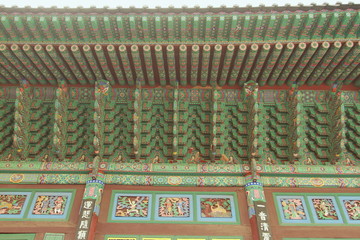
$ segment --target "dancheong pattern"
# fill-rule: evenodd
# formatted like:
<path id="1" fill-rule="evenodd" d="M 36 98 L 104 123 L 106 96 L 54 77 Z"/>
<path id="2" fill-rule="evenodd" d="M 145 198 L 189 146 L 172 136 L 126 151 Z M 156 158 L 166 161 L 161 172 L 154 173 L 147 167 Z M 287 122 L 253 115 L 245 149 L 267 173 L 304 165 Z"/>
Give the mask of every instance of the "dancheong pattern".
<path id="1" fill-rule="evenodd" d="M 159 210 L 158 208 L 159 214 L 158 212 L 159 217 L 190 217 L 190 199 L 187 197 L 160 197 L 159 200 Z"/>
<path id="2" fill-rule="evenodd" d="M 313 195 L 309 193 L 300 193 L 292 194 L 274 193 L 274 198 L 276 205 L 280 222 L 286 224 L 297 224 L 301 223 L 310 224 L 360 224 L 360 198 L 359 194 L 336 194 L 336 193 L 324 195 Z"/>
<path id="3" fill-rule="evenodd" d="M 149 206 L 149 197 L 147 196 L 139 196 L 133 195 L 135 196 L 118 196 L 116 204 L 116 211 L 115 216 L 118 217 L 147 217 L 149 213 L 148 214 Z"/>
<path id="4" fill-rule="evenodd" d="M 32 210 L 32 214 L 35 215 L 63 215 L 68 198 L 67 196 L 60 196 L 42 195 L 38 195 L 36 201 L 34 208 Z"/>
<path id="5" fill-rule="evenodd" d="M 283 214 L 284 214 L 284 218 L 290 220 L 302 220 L 307 218 L 304 207 L 303 202 L 301 198 L 281 198 L 280 200 L 282 208 Z"/>
<path id="6" fill-rule="evenodd" d="M 332 199 L 324 198 L 313 198 L 312 201 L 312 203 L 315 209 L 317 217 L 320 220 L 337 220 L 339 219 L 338 214 L 336 210 Z"/>
<path id="7" fill-rule="evenodd" d="M 94 115 L 94 109 L 99 112 L 98 101 L 93 98 L 97 90 L 89 87 L 79 88 L 68 86 L 68 94 L 60 94 L 62 90 L 51 87 L 38 87 L 26 85 L 18 88 L 14 86 L 0 87 L 0 139 L 1 143 L 0 152 L 1 168 L 11 168 L 18 165 L 28 169 L 57 167 L 77 169 L 85 167 L 93 158 L 96 150 L 100 145 L 103 152 L 101 161 L 105 163 L 105 168 L 116 169 L 118 165 L 135 163 L 144 167 L 151 166 L 163 166 L 169 163 L 192 165 L 198 164 L 209 165 L 227 165 L 230 169 L 241 164 L 249 164 L 250 154 L 254 153 L 258 163 L 272 170 L 281 165 L 292 165 L 298 168 L 322 166 L 325 172 L 336 167 L 357 169 L 358 165 L 360 140 L 358 130 L 360 123 L 357 117 L 360 112 L 359 95 L 356 91 L 341 91 L 338 96 L 331 91 L 288 90 L 253 90 L 254 86 L 248 84 L 246 89 L 231 89 L 139 88 L 114 88 L 108 91 L 110 100 L 103 103 L 104 120 L 96 123 L 88 117 Z M 25 174 L 12 176 L 11 183 L 29 181 Z M 187 184 L 177 178 L 173 178 L 167 183 L 171 185 Z M 217 181 L 216 186 L 230 185 L 235 178 L 226 177 L 231 183 Z M 42 176 L 41 183 L 53 183 L 54 179 Z M 16 94 L 27 88 L 28 95 Z M 255 149 L 250 143 L 255 143 L 259 146 Z M 264 119 L 255 123 L 251 119 Z M 141 118 L 134 118 L 135 111 Z M 194 182 L 201 184 L 201 180 L 195 179 Z M 333 136 L 328 140 L 324 140 L 327 136 Z M 31 167 L 23 162 L 31 162 Z M 134 94 L 141 89 L 140 95 Z M 20 110 L 26 107 L 26 113 Z M 20 159 L 27 159 L 19 164 Z M 93 142 L 96 132 L 97 140 Z M 75 182 L 71 178 L 66 181 Z M 68 129 L 63 132 L 58 129 Z M 18 148 L 13 148 L 15 142 Z M 68 139 L 64 143 L 61 139 Z"/>
<path id="8" fill-rule="evenodd" d="M 236 209 L 237 201 L 234 193 L 226 192 L 222 194 L 206 193 L 199 194 L 194 192 L 178 192 L 144 191 L 137 192 L 133 191 L 113 191 L 112 200 L 112 205 L 109 209 L 108 221 L 112 222 L 129 221 L 146 221 L 162 223 L 167 223 L 170 221 L 186 223 L 197 223 L 214 222 L 221 223 L 225 222 L 232 223 L 239 223 L 238 211 Z"/>
<path id="9" fill-rule="evenodd" d="M 343 203 L 345 207 L 347 213 L 350 220 L 360 221 L 360 199 L 356 199 L 358 200 L 343 200 Z"/>
<path id="10" fill-rule="evenodd" d="M 200 199 L 201 209 L 201 216 L 205 218 L 230 218 L 232 217 L 231 208 L 231 203 L 230 198 L 202 198 Z"/>
<path id="11" fill-rule="evenodd" d="M 26 199 L 28 196 L 27 195 L 17 194 L 16 195 L 10 194 L 1 194 L 0 197 L 0 216 L 1 214 L 14 215 L 20 215 L 21 212 L 24 206 Z"/>

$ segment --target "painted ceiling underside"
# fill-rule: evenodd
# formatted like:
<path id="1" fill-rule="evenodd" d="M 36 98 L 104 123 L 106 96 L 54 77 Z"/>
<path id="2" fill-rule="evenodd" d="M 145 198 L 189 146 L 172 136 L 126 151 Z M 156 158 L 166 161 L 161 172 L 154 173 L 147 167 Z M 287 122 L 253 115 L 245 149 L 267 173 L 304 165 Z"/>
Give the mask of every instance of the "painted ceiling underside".
<path id="1" fill-rule="evenodd" d="M 360 156 L 360 115 L 359 92 L 342 90 L 360 88 L 360 18 L 359 5 L 342 5 L 337 7 L 231 9 L 103 10 L 91 9 L 32 9 L 2 8 L 0 14 L 0 160 L 5 161 L 23 161 L 106 162 L 222 164 L 247 163 L 254 158 L 262 164 L 358 165 Z M 275 86 L 273 90 L 258 89 L 263 86 Z M 276 86 L 286 86 L 283 90 L 276 89 Z"/>
<path id="2" fill-rule="evenodd" d="M 360 53 L 360 18 L 359 5 L 344 5 L 336 7 L 311 8 L 303 7 L 285 9 L 281 8 L 231 9 L 173 9 L 148 10 L 130 9 L 126 10 L 72 9 L 34 9 L 0 8 L 0 83 L 18 84 L 23 78 L 36 85 L 57 85 L 60 80 L 65 80 L 68 84 L 93 85 L 96 80 L 106 79 L 114 86 L 133 86 L 136 81 L 141 81 L 143 86 L 175 86 L 178 80 L 181 86 L 241 86 L 250 79 L 258 82 L 260 86 L 290 85 L 295 82 L 299 85 L 339 84 L 360 86 Z"/>
<path id="3" fill-rule="evenodd" d="M 256 158 L 260 164 L 293 164 L 326 165 L 331 164 L 358 165 L 360 156 L 360 104 L 359 93 L 355 91 L 336 91 L 260 90 L 247 86 L 242 90 L 231 89 L 223 90 L 209 89 L 119 88 L 109 89 L 106 93 L 100 88 L 67 88 L 63 84 L 61 88 L 24 86 L 17 89 L 13 86 L 0 88 L 0 160 L 5 161 L 54 161 L 91 162 L 94 156 L 99 156 L 103 162 L 175 163 L 248 163 L 251 158 Z"/>

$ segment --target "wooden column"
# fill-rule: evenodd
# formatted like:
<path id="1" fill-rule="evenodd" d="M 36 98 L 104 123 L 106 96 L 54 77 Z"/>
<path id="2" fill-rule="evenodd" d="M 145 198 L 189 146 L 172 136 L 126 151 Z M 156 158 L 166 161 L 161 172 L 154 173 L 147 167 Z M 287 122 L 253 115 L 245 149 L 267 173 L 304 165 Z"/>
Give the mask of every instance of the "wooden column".
<path id="1" fill-rule="evenodd" d="M 267 211 L 267 207 L 262 183 L 259 175 L 257 172 L 257 167 L 256 160 L 253 158 L 251 161 L 251 172 L 245 176 L 245 182 L 246 180 L 245 189 L 247 198 L 248 210 L 249 217 L 253 240 L 272 240 L 270 225 L 268 221 L 269 217 Z"/>
<path id="2" fill-rule="evenodd" d="M 79 218 L 78 222 L 76 235 L 74 240 L 95 240 L 95 236 L 96 226 L 98 221 L 98 217 L 100 212 L 100 205 L 102 197 L 104 186 L 104 175 L 102 172 L 98 172 L 94 173 L 95 169 L 93 165 L 93 172 L 89 175 L 90 179 L 86 182 L 86 186 L 81 206 L 79 214 Z"/>

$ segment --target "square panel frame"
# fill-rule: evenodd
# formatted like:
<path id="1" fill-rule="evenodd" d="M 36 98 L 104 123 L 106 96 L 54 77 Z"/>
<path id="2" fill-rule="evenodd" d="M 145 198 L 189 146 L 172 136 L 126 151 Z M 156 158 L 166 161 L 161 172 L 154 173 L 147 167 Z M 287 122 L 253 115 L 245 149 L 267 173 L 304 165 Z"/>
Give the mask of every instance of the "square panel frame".
<path id="1" fill-rule="evenodd" d="M 344 223 L 341 212 L 338 206 L 335 196 L 323 195 L 308 195 L 307 198 L 308 201 L 310 206 L 310 210 L 312 213 L 314 222 L 316 223 L 327 224 L 339 224 Z M 312 199 L 316 199 L 314 198 L 323 198 L 330 199 L 333 201 L 334 207 L 336 211 L 338 216 L 338 220 L 320 220 L 317 218 L 317 214 L 315 210 L 314 206 L 312 203 Z"/>
<path id="2" fill-rule="evenodd" d="M 20 214 L 15 215 L 5 214 L 0 214 L 0 218 L 4 220 L 13 219 L 20 219 L 24 218 L 25 214 L 26 213 L 29 206 L 29 203 L 32 196 L 32 192 L 18 192 L 6 191 L 2 191 L 1 190 L 0 195 L 26 195 L 26 198 L 24 204 L 20 213 Z"/>
<path id="3" fill-rule="evenodd" d="M 344 205 L 343 201 L 346 200 L 359 200 L 360 202 L 360 196 L 352 196 L 349 195 L 345 196 L 339 196 L 338 198 L 340 207 L 342 210 L 344 217 L 347 222 L 347 223 L 352 224 L 360 224 L 360 219 L 358 220 L 354 220 L 350 219 L 350 218 L 347 211 L 345 206 Z M 359 207 L 360 209 L 360 206 L 358 206 Z"/>
<path id="4" fill-rule="evenodd" d="M 28 210 L 27 218 L 37 220 L 66 220 L 68 219 L 70 214 L 70 210 L 72 206 L 73 201 L 75 197 L 73 195 L 75 194 L 71 191 L 66 191 L 62 192 L 56 191 L 58 192 L 44 191 L 36 191 L 33 196 L 32 202 L 30 205 L 29 212 Z M 61 215 L 41 215 L 33 214 L 32 211 L 35 205 L 38 196 L 42 195 L 63 196 L 67 196 L 68 198 L 67 202 L 64 209 L 64 213 Z"/>
<path id="5" fill-rule="evenodd" d="M 236 223 L 234 222 L 239 222 L 238 213 L 239 213 L 237 205 L 235 203 L 234 199 L 234 195 L 230 194 L 223 194 L 219 195 L 211 194 L 202 194 L 196 196 L 197 216 L 197 220 L 201 222 L 210 222 L 208 223 L 217 222 L 231 222 Z M 216 217 L 212 218 L 204 217 L 201 216 L 201 198 L 228 198 L 230 199 L 231 207 L 231 213 L 232 217 L 228 218 L 222 217 Z"/>
<path id="6" fill-rule="evenodd" d="M 133 192 L 135 193 L 123 192 L 125 193 L 120 192 L 119 193 L 115 193 L 112 197 L 111 207 L 109 208 L 110 212 L 109 213 L 109 217 L 111 217 L 111 220 L 114 221 L 118 222 L 119 221 L 149 221 L 151 217 L 152 205 L 153 205 L 152 202 L 153 199 L 151 194 L 139 193 Z M 148 210 L 148 216 L 146 217 L 117 217 L 115 216 L 117 205 L 115 201 L 113 201 L 119 197 L 120 196 L 140 196 L 149 197 Z"/>
<path id="7" fill-rule="evenodd" d="M 301 223 L 306 223 L 310 224 L 311 222 L 311 217 L 308 211 L 308 207 L 305 200 L 304 196 L 298 195 L 276 195 L 276 207 L 278 214 L 280 217 L 281 223 L 292 223 L 296 224 Z M 294 219 L 295 220 L 289 219 L 285 219 L 285 214 L 284 216 L 283 210 L 280 199 L 291 199 L 293 198 L 297 198 L 301 199 L 304 207 L 304 211 L 306 216 L 307 216 L 307 219 L 302 220 L 298 220 Z"/>
<path id="8" fill-rule="evenodd" d="M 175 193 L 173 194 L 155 194 L 155 199 L 154 220 L 159 221 L 174 221 L 189 222 L 193 222 L 194 220 L 194 204 L 193 195 L 191 194 L 186 193 L 180 194 Z M 162 197 L 170 198 L 168 197 L 175 198 L 189 198 L 189 202 L 190 216 L 188 217 L 161 217 L 158 215 L 159 205 L 159 200 Z"/>

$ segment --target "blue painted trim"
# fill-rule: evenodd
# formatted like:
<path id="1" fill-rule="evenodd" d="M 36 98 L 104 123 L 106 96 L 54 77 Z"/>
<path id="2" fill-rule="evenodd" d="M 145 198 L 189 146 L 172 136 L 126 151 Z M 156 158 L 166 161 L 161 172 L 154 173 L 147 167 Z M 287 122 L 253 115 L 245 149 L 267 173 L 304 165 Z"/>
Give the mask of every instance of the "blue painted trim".
<path id="1" fill-rule="evenodd" d="M 198 195 L 196 196 L 197 206 L 197 220 L 203 222 L 235 222 L 237 221 L 236 208 L 235 206 L 234 197 L 230 195 Z M 200 203 L 201 198 L 228 198 L 230 199 L 231 207 L 231 217 L 203 217 L 201 214 L 201 201 Z"/>
<path id="2" fill-rule="evenodd" d="M 305 200 L 303 196 L 299 196 L 293 195 L 295 196 L 276 196 L 276 199 L 279 211 L 280 218 L 282 223 L 311 223 L 310 215 L 309 214 Z M 286 219 L 285 216 L 281 202 L 281 199 L 294 199 L 292 198 L 297 198 L 301 199 L 304 208 L 304 212 L 306 216 L 306 219 Z"/>
<path id="3" fill-rule="evenodd" d="M 337 203 L 335 197 L 331 196 L 325 196 L 319 195 L 321 196 L 307 196 L 310 206 L 311 211 L 313 215 L 314 221 L 315 223 L 332 224 L 343 223 L 343 221 L 340 210 L 337 205 Z M 318 219 L 316 211 L 314 206 L 312 202 L 312 199 L 331 199 L 331 201 L 332 201 L 337 214 L 338 220 L 324 220 Z"/>
<path id="4" fill-rule="evenodd" d="M 154 219 L 157 221 L 194 221 L 194 217 L 193 210 L 194 209 L 193 204 L 193 196 L 189 194 L 156 194 L 155 196 L 156 202 L 154 214 L 155 215 Z M 189 198 L 189 216 L 187 217 L 183 217 L 177 216 L 179 217 L 163 217 L 159 216 L 159 211 L 158 213 L 159 208 L 160 198 L 163 198 L 161 197 L 170 198 Z"/>
<path id="5" fill-rule="evenodd" d="M 31 197 L 32 192 L 0 192 L 0 195 L 26 195 L 26 198 L 21 211 L 20 214 L 13 215 L 11 214 L 0 214 L 0 218 L 7 219 L 12 218 L 10 219 L 17 218 L 23 218 L 26 210 L 28 208 L 28 204 L 30 200 L 30 195 Z"/>
<path id="6" fill-rule="evenodd" d="M 264 185 L 260 182 L 250 182 L 246 184 L 245 183 L 245 187 L 256 185 L 257 186 L 262 186 Z"/>
<path id="7" fill-rule="evenodd" d="M 86 184 L 94 183 L 98 183 L 104 185 L 105 183 L 103 181 L 99 180 L 89 180 L 85 182 L 87 183 Z"/>
<path id="8" fill-rule="evenodd" d="M 152 194 L 148 194 L 132 193 L 118 193 L 113 196 L 112 201 L 114 201 L 113 206 L 111 213 L 111 220 L 121 221 L 124 220 L 150 220 L 151 216 L 152 209 Z M 149 198 L 148 207 L 148 213 L 147 217 L 119 217 L 115 216 L 117 205 L 117 200 L 119 196 L 133 196 L 137 197 L 138 196 L 143 197 L 147 197 Z"/>
<path id="9" fill-rule="evenodd" d="M 72 197 L 73 194 L 70 192 L 36 192 L 33 198 L 27 217 L 33 219 L 66 219 L 69 213 L 70 205 L 71 205 Z M 43 196 L 41 195 L 56 196 L 65 196 L 68 198 L 67 199 L 63 214 L 56 215 L 42 214 L 44 215 L 37 214 L 33 214 L 32 212 L 36 203 L 38 196 Z"/>

